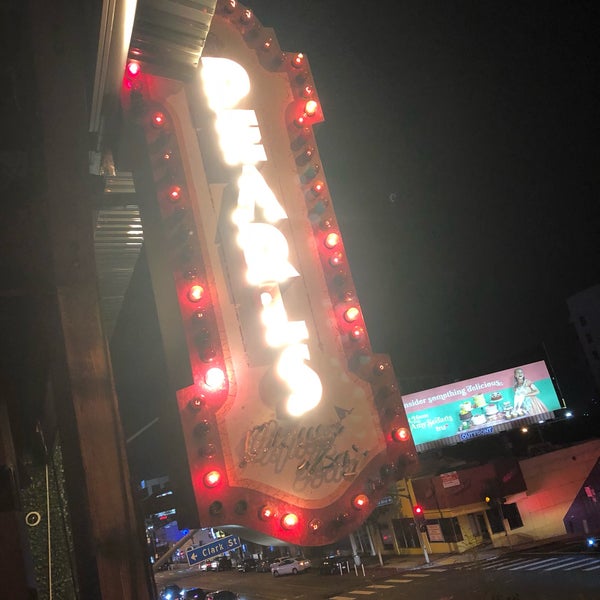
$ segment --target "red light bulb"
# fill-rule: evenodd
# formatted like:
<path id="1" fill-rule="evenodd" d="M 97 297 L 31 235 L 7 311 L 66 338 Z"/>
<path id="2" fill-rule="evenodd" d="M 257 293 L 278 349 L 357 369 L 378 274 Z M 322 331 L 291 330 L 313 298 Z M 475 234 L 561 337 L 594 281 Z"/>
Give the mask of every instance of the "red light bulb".
<path id="1" fill-rule="evenodd" d="M 291 63 L 294 68 L 301 68 L 304 62 L 304 57 L 303 53 L 297 53 L 293 58 L 291 62 Z"/>
<path id="2" fill-rule="evenodd" d="M 152 124 L 155 128 L 159 128 L 163 127 L 166 121 L 166 119 L 165 115 L 161 112 L 155 112 L 152 116 Z"/>
<path id="3" fill-rule="evenodd" d="M 353 306 L 353 307 L 348 308 L 344 313 L 344 318 L 348 323 L 355 321 L 359 316 L 360 312 L 358 308 Z"/>
<path id="4" fill-rule="evenodd" d="M 334 267 L 339 266 L 343 261 L 343 256 L 341 252 L 335 252 L 329 259 L 329 264 Z"/>
<path id="5" fill-rule="evenodd" d="M 359 510 L 363 509 L 367 507 L 369 503 L 369 500 L 367 496 L 363 494 L 358 494 L 360 495 L 355 496 L 353 500 L 352 499 L 352 504 L 355 508 Z"/>
<path id="6" fill-rule="evenodd" d="M 312 95 L 314 91 L 314 89 L 311 85 L 307 85 L 303 88 L 302 92 L 302 96 L 305 98 L 310 98 Z"/>
<path id="7" fill-rule="evenodd" d="M 321 181 L 317 181 L 312 185 L 311 189 L 314 195 L 318 195 L 324 191 L 325 187 L 325 183 Z"/>
<path id="8" fill-rule="evenodd" d="M 178 186 L 173 186 L 169 191 L 169 197 L 173 202 L 178 201 L 181 197 L 181 188 Z"/>
<path id="9" fill-rule="evenodd" d="M 204 288 L 200 285 L 196 284 L 196 285 L 191 286 L 188 292 L 188 299 L 193 302 L 198 302 L 203 297 L 204 293 Z"/>
<path id="10" fill-rule="evenodd" d="M 318 103 L 314 100 L 309 100 L 305 105 L 305 114 L 309 116 L 314 116 L 317 111 L 318 107 Z"/>
<path id="11" fill-rule="evenodd" d="M 225 382 L 225 374 L 221 368 L 215 367 L 211 367 L 205 374 L 205 382 L 207 386 L 212 389 L 217 389 L 222 387 Z"/>
<path id="12" fill-rule="evenodd" d="M 135 61 L 130 61 L 127 65 L 127 73 L 132 77 L 136 77 L 140 74 L 141 70 L 141 66 L 139 62 Z"/>
<path id="13" fill-rule="evenodd" d="M 267 520 L 271 518 L 274 514 L 274 512 L 272 508 L 268 506 L 263 506 L 260 511 L 259 516 L 262 520 Z"/>
<path id="14" fill-rule="evenodd" d="M 288 513 L 283 516 L 281 520 L 281 524 L 283 528 L 288 530 L 293 528 L 297 525 L 299 520 L 297 515 L 293 513 Z"/>
<path id="15" fill-rule="evenodd" d="M 207 472 L 204 476 L 203 480 L 205 486 L 211 488 L 217 486 L 221 479 L 221 475 L 219 471 L 214 470 Z"/>
<path id="16" fill-rule="evenodd" d="M 335 232 L 331 232 L 325 237 L 324 244 L 327 248 L 332 249 L 336 247 L 339 243 L 340 242 L 340 238 L 339 234 Z"/>
<path id="17" fill-rule="evenodd" d="M 364 329 L 360 327 L 357 327 L 353 328 L 350 334 L 352 340 L 357 341 L 361 339 L 363 337 L 364 333 Z"/>
<path id="18" fill-rule="evenodd" d="M 410 436 L 409 432 L 406 428 L 402 427 L 398 427 L 400 428 L 395 428 L 392 432 L 392 437 L 395 441 L 399 442 L 403 442 L 408 441 L 408 440 Z"/>

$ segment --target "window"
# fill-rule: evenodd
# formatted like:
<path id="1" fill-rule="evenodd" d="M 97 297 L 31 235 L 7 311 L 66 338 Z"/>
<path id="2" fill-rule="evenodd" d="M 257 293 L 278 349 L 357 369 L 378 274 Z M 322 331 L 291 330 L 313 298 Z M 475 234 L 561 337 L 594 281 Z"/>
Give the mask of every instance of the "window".
<path id="1" fill-rule="evenodd" d="M 406 518 L 402 519 L 392 519 L 392 523 L 399 548 L 420 548 L 419 534 L 415 525 L 414 519 L 410 518 Z"/>
<path id="2" fill-rule="evenodd" d="M 522 520 L 516 503 L 511 504 L 504 504 L 499 508 L 492 508 L 486 511 L 490 527 L 493 533 L 500 533 L 504 531 L 504 527 L 502 517 L 507 520 L 511 530 L 519 528 L 523 526 Z"/>

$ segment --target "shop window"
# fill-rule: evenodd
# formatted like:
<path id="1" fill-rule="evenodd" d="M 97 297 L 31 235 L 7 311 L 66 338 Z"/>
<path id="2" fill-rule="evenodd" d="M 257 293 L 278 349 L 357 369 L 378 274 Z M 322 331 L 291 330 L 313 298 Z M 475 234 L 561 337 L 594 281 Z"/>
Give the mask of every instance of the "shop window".
<path id="1" fill-rule="evenodd" d="M 500 533 L 504 532 L 503 517 L 507 520 L 511 530 L 519 528 L 523 526 L 523 524 L 517 504 L 513 503 L 514 504 L 503 504 L 501 509 L 493 508 L 486 511 L 490 527 L 493 533 Z"/>
<path id="2" fill-rule="evenodd" d="M 439 525 L 443 537 L 443 541 L 448 542 L 459 542 L 463 540 L 463 534 L 457 518 L 453 516 L 452 518 L 432 519 L 427 520 L 427 525 Z M 429 540 L 433 542 L 438 540 Z"/>
<path id="3" fill-rule="evenodd" d="M 502 505 L 505 520 L 506 518 L 508 522 L 511 530 L 523 527 L 523 523 L 521 517 L 518 507 L 516 503 Z"/>
<path id="4" fill-rule="evenodd" d="M 406 518 L 404 519 L 392 519 L 392 523 L 397 542 L 399 548 L 420 548 L 419 535 L 413 518 Z"/>

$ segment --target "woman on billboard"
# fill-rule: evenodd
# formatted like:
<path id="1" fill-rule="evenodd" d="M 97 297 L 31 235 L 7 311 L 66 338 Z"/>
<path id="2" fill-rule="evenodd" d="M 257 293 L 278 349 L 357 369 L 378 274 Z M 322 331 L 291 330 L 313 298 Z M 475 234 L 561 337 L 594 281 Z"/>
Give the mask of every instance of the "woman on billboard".
<path id="1" fill-rule="evenodd" d="M 522 368 L 516 368 L 514 371 L 514 405 L 513 412 L 516 416 L 533 415 L 547 413 L 548 409 L 538 397 L 540 392 L 536 385 L 530 380 L 525 378 L 524 372 Z"/>

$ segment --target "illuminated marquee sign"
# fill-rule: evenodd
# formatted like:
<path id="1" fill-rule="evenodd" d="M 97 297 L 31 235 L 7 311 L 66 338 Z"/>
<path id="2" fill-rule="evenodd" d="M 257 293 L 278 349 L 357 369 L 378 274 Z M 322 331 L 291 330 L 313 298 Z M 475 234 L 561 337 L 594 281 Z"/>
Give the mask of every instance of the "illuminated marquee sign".
<path id="1" fill-rule="evenodd" d="M 175 393 L 199 517 L 203 526 L 241 525 L 295 544 L 313 546 L 330 543 L 356 528 L 388 493 L 389 485 L 406 474 L 414 459 L 414 446 L 389 358 L 372 353 L 325 179 L 320 167 L 312 126 L 323 118 L 306 57 L 282 52 L 271 29 L 263 28 L 249 10 L 231 1 L 218 3 L 196 79 L 185 83 L 159 76 L 141 61 L 141 75 L 126 76 L 123 105 L 143 129 L 163 228 L 168 244 L 164 254 L 173 274 L 194 382 Z"/>

